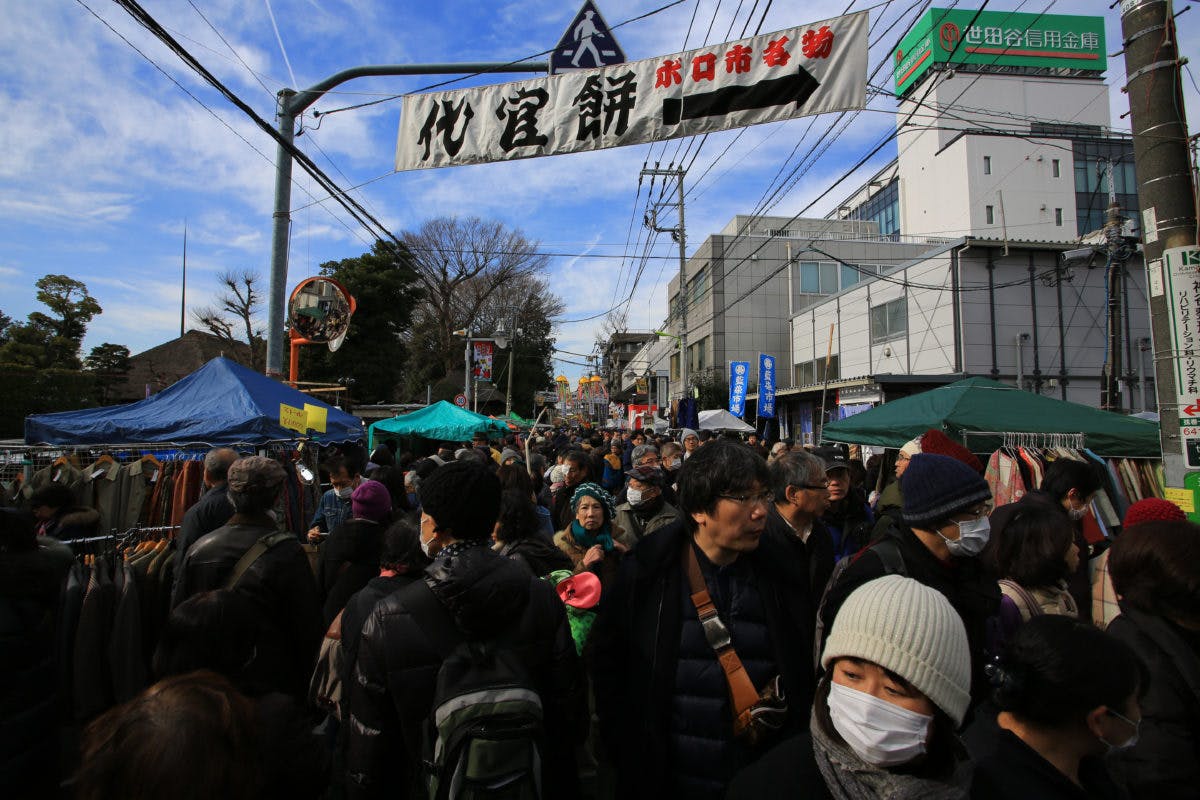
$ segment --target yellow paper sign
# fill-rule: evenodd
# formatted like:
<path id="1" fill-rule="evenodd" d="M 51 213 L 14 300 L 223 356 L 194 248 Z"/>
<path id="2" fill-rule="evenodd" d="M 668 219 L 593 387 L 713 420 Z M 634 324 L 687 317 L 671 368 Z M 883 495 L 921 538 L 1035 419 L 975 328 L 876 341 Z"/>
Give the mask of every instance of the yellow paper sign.
<path id="1" fill-rule="evenodd" d="M 307 417 L 305 409 L 293 407 L 286 404 L 280 403 L 280 425 L 285 428 L 303 433 L 307 431 Z"/>
<path id="2" fill-rule="evenodd" d="M 1169 488 L 1165 488 L 1164 493 L 1165 499 L 1176 504 L 1187 514 L 1195 513 L 1195 503 L 1193 491 L 1189 489 Z"/>
<path id="3" fill-rule="evenodd" d="M 306 419 L 306 427 L 321 433 L 325 433 L 327 428 L 327 409 L 313 404 L 305 403 L 304 408 Z"/>

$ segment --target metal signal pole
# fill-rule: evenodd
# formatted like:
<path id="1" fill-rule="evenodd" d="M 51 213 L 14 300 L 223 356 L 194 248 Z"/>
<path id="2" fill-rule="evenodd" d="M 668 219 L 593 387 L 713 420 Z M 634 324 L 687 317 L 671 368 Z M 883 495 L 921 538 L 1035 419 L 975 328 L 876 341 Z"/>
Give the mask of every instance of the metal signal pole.
<path id="1" fill-rule="evenodd" d="M 657 232 L 669 232 L 678 243 L 679 253 L 679 304 L 680 326 L 679 340 L 680 356 L 680 378 L 682 395 L 686 397 L 688 389 L 687 336 L 686 259 L 686 240 L 684 190 L 685 169 L 645 169 L 641 170 L 641 176 L 651 176 L 672 177 L 677 180 L 677 200 L 676 205 L 678 213 L 678 226 L 670 228 L 657 226 L 657 209 L 659 205 L 673 205 L 668 203 L 655 205 L 646 221 L 646 226 Z"/>

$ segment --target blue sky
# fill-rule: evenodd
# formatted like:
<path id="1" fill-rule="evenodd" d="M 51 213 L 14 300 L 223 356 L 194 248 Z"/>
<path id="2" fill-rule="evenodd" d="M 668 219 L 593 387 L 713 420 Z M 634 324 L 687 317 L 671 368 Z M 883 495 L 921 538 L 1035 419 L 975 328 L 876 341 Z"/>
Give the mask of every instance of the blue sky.
<path id="1" fill-rule="evenodd" d="M 197 103 L 95 17 L 79 0 L 2 0 L 0 108 L 0 309 L 18 320 L 37 307 L 33 283 L 45 273 L 65 273 L 84 281 L 105 310 L 92 325 L 84 349 L 108 340 L 141 351 L 179 334 L 179 279 L 184 219 L 188 221 L 188 307 L 207 304 L 221 270 L 249 268 L 268 274 L 275 150 L 273 142 L 109 0 L 82 0 L 209 108 Z M 639 172 L 644 162 L 692 159 L 697 142 L 675 142 L 505 163 L 391 174 L 401 103 L 397 100 L 305 121 L 298 143 L 342 188 L 372 181 L 354 195 L 395 233 L 416 228 L 428 216 L 456 214 L 496 218 L 521 229 L 553 253 L 551 283 L 567 305 L 566 321 L 600 314 L 629 292 L 629 269 L 641 254 Z M 441 0 L 143 0 L 144 7 L 205 65 L 267 120 L 273 119 L 275 91 L 303 87 L 350 66 L 384 63 L 511 61 L 553 48 L 579 8 L 577 0 L 502 2 Z M 749 213 L 769 187 L 812 119 L 798 119 L 710 137 L 699 153 L 687 180 L 689 251 L 739 213 Z M 750 36 L 769 5 L 761 30 L 767 32 L 841 14 L 849 0 L 784 0 L 772 3 L 687 0 L 616 31 L 628 59 L 635 60 L 739 38 L 748 19 Z M 316 273 L 321 262 L 362 254 L 370 244 L 369 236 L 296 170 L 289 284 Z M 894 126 L 894 99 L 878 95 L 770 213 L 790 216 L 808 204 Z M 627 326 L 641 330 L 660 323 L 677 246 L 660 234 L 627 311 Z M 394 77 L 353 81 L 315 104 L 322 111 L 421 89 L 445 77 Z M 565 360 L 555 368 L 573 378 L 585 370 L 574 353 L 590 353 L 600 320 L 561 323 L 555 331 Z M 1103 13 L 1108 20 L 1108 51 L 1120 49 L 1120 19 L 1105 0 L 1057 0 L 1048 13 Z M 611 26 L 662 6 L 670 0 L 597 0 Z M 1123 58 L 1109 59 L 1113 126 L 1127 131 Z M 822 214 L 896 153 L 891 146 L 808 213 Z M 1185 52 L 1200 65 L 1200 14 L 1186 14 L 1178 21 Z M 897 17 L 915 18 L 913 0 L 897 0 L 870 12 L 882 31 Z M 1050 0 L 993 0 L 988 10 L 1044 11 Z M 888 56 L 906 21 L 870 52 L 870 68 Z M 1187 106 L 1196 109 L 1196 89 L 1185 81 Z M 852 11 L 881 5 L 874 0 L 855 0 Z M 809 141 L 832 121 L 817 117 Z M 499 81 L 474 78 L 453 87 Z M 979 0 L 964 0 L 957 7 L 978 8 Z"/>

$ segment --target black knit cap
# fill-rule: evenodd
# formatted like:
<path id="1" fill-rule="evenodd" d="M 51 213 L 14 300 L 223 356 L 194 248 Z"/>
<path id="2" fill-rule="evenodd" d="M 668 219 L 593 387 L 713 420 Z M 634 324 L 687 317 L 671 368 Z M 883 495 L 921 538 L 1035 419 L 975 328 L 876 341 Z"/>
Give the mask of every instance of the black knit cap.
<path id="1" fill-rule="evenodd" d="M 438 468 L 420 483 L 419 494 L 422 510 L 435 520 L 439 530 L 449 530 L 456 539 L 485 539 L 491 534 L 499 513 L 501 486 L 499 479 L 483 465 L 468 461 L 457 461 Z"/>
<path id="2" fill-rule="evenodd" d="M 919 527 L 940 521 L 967 511 L 983 502 L 991 499 L 990 487 L 978 473 L 957 459 L 946 456 L 922 453 L 913 456 L 900 479 L 903 502 L 902 517 L 912 527 Z"/>

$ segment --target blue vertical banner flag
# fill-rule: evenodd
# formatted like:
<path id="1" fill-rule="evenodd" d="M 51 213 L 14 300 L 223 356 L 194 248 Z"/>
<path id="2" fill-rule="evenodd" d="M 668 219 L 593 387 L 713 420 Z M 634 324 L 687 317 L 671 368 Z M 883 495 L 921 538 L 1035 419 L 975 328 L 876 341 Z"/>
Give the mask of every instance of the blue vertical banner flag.
<path id="1" fill-rule="evenodd" d="M 744 361 L 731 361 L 729 372 L 730 377 L 729 412 L 739 418 L 743 417 L 745 410 L 745 403 L 747 392 L 750 362 Z"/>
<path id="2" fill-rule="evenodd" d="M 757 414 L 758 418 L 774 418 L 776 414 L 775 394 L 776 390 L 776 365 L 774 356 L 760 353 L 759 368 L 758 397 Z"/>

